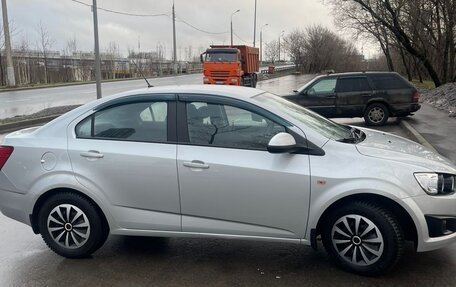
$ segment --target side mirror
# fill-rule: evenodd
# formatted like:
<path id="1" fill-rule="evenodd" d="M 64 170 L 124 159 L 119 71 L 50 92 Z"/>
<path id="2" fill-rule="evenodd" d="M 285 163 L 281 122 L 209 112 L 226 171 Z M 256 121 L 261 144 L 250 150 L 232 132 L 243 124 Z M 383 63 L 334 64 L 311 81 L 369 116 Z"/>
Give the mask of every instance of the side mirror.
<path id="1" fill-rule="evenodd" d="M 200 60 L 202 64 L 203 62 L 203 57 L 204 53 L 200 55 Z"/>
<path id="2" fill-rule="evenodd" d="M 291 134 L 283 132 L 281 132 L 272 137 L 268 144 L 267 148 L 268 152 L 273 153 L 289 153 L 293 152 L 297 150 L 297 144 L 295 139 Z"/>

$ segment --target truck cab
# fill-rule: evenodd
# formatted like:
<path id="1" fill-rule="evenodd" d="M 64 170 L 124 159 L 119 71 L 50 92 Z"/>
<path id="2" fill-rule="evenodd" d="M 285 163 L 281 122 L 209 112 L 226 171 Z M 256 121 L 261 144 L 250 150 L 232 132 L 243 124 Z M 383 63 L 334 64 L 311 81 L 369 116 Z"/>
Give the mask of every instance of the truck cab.
<path id="1" fill-rule="evenodd" d="M 258 49 L 256 48 L 245 46 L 212 46 L 201 55 L 201 61 L 203 64 L 203 84 L 232 85 L 256 87 L 257 79 L 257 73 L 259 70 L 259 56 Z"/>

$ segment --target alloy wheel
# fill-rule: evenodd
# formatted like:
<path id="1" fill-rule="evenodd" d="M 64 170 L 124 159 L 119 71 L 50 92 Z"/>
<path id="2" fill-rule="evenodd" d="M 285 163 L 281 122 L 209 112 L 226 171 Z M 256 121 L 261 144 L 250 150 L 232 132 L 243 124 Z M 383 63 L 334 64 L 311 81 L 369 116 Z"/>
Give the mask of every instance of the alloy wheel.
<path id="1" fill-rule="evenodd" d="M 385 116 L 385 112 L 382 108 L 378 107 L 373 107 L 375 108 L 370 109 L 368 113 L 368 117 L 370 121 L 374 123 L 378 123 L 382 122 Z"/>

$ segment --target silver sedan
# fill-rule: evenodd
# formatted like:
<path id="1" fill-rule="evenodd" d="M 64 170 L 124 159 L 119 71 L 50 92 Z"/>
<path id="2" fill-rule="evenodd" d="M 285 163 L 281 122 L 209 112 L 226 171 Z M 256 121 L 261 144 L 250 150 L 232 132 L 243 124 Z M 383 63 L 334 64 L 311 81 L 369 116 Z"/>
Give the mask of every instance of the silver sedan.
<path id="1" fill-rule="evenodd" d="M 335 262 L 344 269 L 361 274 L 372 275 L 383 273 L 394 266 L 400 259 L 406 239 L 414 242 L 418 252 L 441 248 L 456 241 L 456 207 L 455 182 L 456 168 L 448 160 L 409 140 L 385 133 L 337 124 L 273 94 L 250 88 L 218 86 L 172 86 L 133 91 L 105 98 L 82 106 L 41 127 L 25 129 L 8 135 L 0 147 L 0 210 L 7 216 L 31 226 L 35 233 L 40 233 L 50 249 L 65 257 L 76 258 L 88 256 L 102 246 L 109 234 L 147 236 L 190 237 L 210 237 L 276 241 L 310 245 L 316 249 L 319 237 Z"/>

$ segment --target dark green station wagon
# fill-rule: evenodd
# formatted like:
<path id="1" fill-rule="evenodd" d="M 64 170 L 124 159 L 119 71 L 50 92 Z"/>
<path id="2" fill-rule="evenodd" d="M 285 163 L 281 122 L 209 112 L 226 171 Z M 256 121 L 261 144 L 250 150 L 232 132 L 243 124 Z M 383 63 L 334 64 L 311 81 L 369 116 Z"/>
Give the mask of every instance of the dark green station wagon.
<path id="1" fill-rule="evenodd" d="M 330 74 L 317 77 L 299 89 L 294 91 L 294 94 L 283 96 L 286 98 L 300 105 L 310 109 L 328 118 L 364 117 L 367 125 L 377 126 L 384 125 L 387 121 L 389 117 L 404 117 L 410 115 L 420 109 L 419 98 L 419 94 L 416 88 L 400 75 L 393 72 L 357 72 L 353 73 Z"/>

